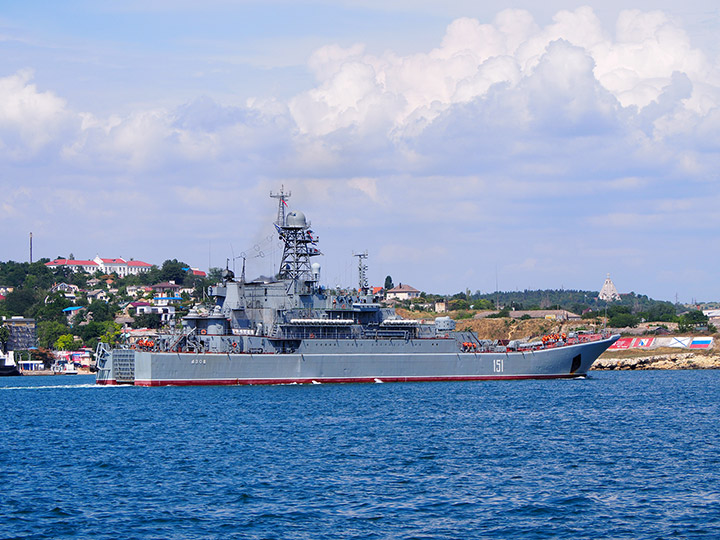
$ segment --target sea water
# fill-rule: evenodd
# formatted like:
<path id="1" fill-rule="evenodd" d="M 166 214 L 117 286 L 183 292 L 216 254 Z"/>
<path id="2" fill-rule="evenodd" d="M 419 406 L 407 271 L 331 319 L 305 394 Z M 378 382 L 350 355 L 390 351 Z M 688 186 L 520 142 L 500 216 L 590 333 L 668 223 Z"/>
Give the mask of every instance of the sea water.
<path id="1" fill-rule="evenodd" d="M 297 539 L 614 538 L 643 539 L 720 538 L 720 371 L 598 372 L 585 380 L 153 388 L 95 386 L 92 376 L 21 377 L 0 379 L 0 538 L 185 539 Z"/>

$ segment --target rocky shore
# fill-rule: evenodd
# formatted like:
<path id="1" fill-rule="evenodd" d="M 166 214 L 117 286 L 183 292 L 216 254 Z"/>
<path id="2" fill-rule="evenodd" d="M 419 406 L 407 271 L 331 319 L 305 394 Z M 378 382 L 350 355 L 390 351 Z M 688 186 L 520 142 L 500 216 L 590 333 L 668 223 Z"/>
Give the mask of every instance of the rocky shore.
<path id="1" fill-rule="evenodd" d="M 590 370 L 677 370 L 700 369 L 720 369 L 720 355 L 694 352 L 674 352 L 645 356 L 615 357 L 608 353 L 601 356 L 592 366 Z"/>

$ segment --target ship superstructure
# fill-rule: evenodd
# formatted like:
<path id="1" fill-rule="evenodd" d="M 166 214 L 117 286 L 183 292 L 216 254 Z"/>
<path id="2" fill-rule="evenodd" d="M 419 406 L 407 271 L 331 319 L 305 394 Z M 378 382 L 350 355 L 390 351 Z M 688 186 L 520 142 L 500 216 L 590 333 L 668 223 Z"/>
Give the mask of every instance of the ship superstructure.
<path id="1" fill-rule="evenodd" d="M 385 307 L 370 293 L 365 272 L 367 251 L 358 255 L 359 269 L 358 290 L 350 292 L 331 292 L 321 285 L 320 265 L 311 261 L 320 254 L 317 237 L 302 211 L 287 211 L 289 194 L 282 191 L 270 195 L 278 200 L 278 213 L 274 226 L 284 247 L 279 269 L 275 277 L 246 281 L 244 267 L 240 280 L 227 268 L 221 282 L 211 287 L 208 293 L 215 303 L 208 309 L 193 309 L 183 318 L 181 331 L 162 334 L 153 339 L 125 343 L 114 349 L 99 345 L 97 384 L 174 385 L 211 384 L 279 384 L 283 383 L 472 380 L 506 378 L 558 378 L 584 375 L 594 361 L 618 336 L 568 336 L 528 343 L 513 341 L 505 343 L 480 339 L 472 331 L 455 332 L 455 323 L 448 317 L 439 317 L 429 322 L 400 318 L 393 309 Z"/>

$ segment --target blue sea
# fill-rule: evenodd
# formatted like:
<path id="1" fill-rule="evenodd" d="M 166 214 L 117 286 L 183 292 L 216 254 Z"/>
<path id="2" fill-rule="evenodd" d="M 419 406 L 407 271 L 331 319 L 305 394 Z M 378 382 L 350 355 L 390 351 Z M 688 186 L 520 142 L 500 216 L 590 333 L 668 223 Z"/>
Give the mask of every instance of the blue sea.
<path id="1" fill-rule="evenodd" d="M 595 372 L 587 380 L 153 388 L 95 386 L 89 376 L 0 378 L 0 539 L 85 539 L 481 539 L 620 538 L 635 539 L 720 538 L 720 371 L 648 372 Z"/>

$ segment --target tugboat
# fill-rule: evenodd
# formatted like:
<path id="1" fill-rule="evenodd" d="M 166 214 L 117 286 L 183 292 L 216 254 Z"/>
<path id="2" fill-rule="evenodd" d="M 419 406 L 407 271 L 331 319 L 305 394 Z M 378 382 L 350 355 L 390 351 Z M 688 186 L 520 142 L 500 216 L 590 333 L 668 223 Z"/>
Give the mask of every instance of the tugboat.
<path id="1" fill-rule="evenodd" d="M 302 211 L 286 211 L 289 192 L 269 195 L 278 200 L 278 215 L 274 225 L 284 248 L 278 274 L 274 277 L 246 281 L 244 267 L 239 280 L 229 268 L 223 272 L 222 280 L 208 290 L 215 303 L 207 310 L 192 309 L 182 320 L 182 330 L 160 334 L 151 340 L 126 341 L 113 349 L 102 343 L 98 345 L 96 383 L 106 385 L 129 384 L 138 386 L 385 382 L 574 378 L 584 376 L 592 364 L 620 336 L 603 334 L 558 336 L 554 339 L 532 342 L 483 340 L 471 331 L 455 331 L 455 322 L 448 317 L 438 317 L 432 322 L 404 319 L 391 308 L 383 307 L 368 287 L 362 255 L 359 259 L 359 285 L 357 293 L 332 293 L 320 284 L 320 265 L 310 261 L 321 253 L 317 247 L 318 239 Z"/>

